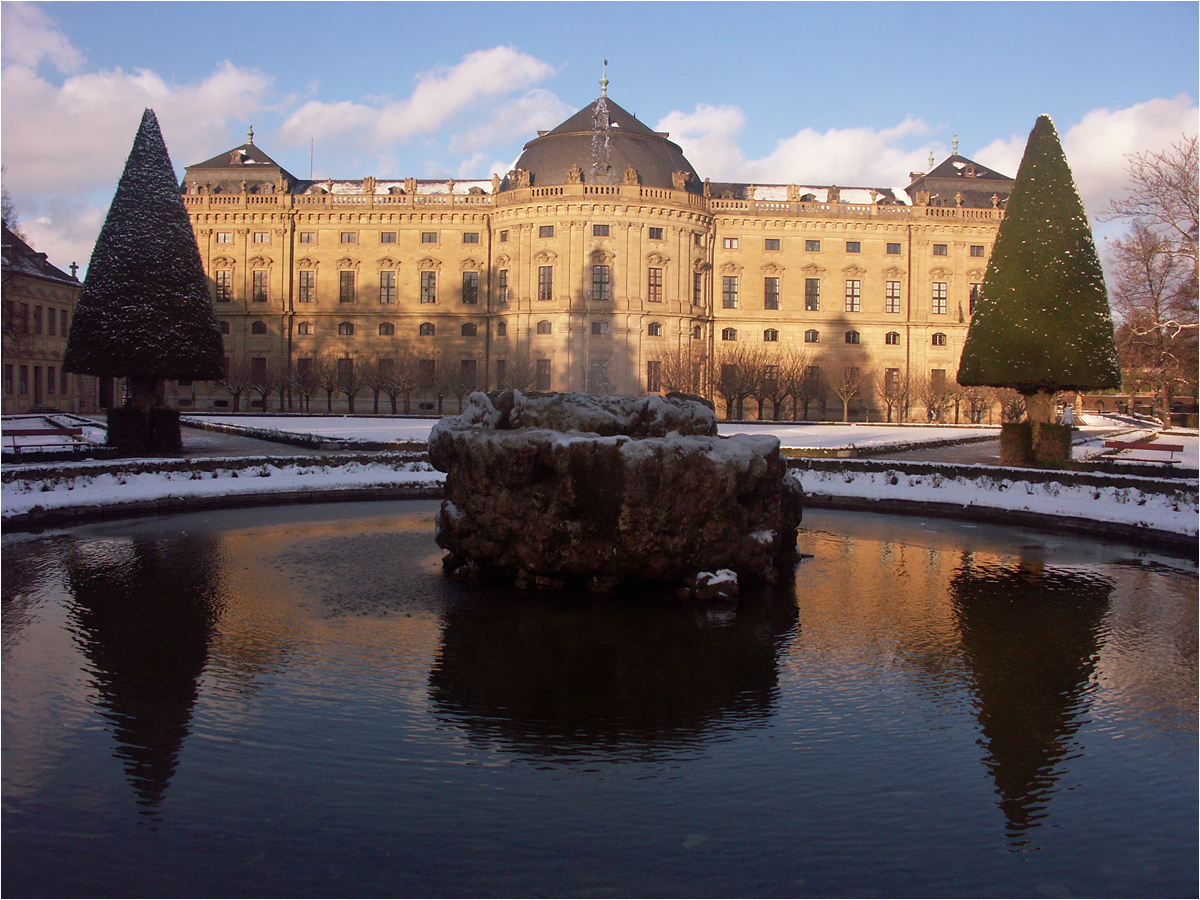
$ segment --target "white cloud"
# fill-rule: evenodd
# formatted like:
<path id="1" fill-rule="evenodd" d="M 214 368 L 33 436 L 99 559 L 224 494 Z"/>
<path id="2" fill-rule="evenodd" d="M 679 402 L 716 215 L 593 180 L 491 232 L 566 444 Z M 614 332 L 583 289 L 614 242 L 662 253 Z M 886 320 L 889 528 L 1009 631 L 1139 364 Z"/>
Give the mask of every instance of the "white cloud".
<path id="1" fill-rule="evenodd" d="M 0 29 L 3 61 L 6 66 L 10 63 L 36 68 L 43 60 L 47 60 L 61 72 L 70 72 L 82 65 L 83 57 L 55 27 L 53 22 L 42 10 L 30 3 L 20 2 L 4 2 L 0 8 Z"/>
<path id="2" fill-rule="evenodd" d="M 534 89 L 497 110 L 487 123 L 450 137 L 449 150 L 454 153 L 473 152 L 499 144 L 505 144 L 515 139 L 531 140 L 538 130 L 552 129 L 574 112 L 553 93 L 542 89 Z"/>
<path id="3" fill-rule="evenodd" d="M 671 111 L 657 123 L 654 130 L 670 133 L 670 139 L 679 145 L 700 176 L 720 181 L 735 179 L 745 158 L 737 142 L 737 136 L 745 124 L 745 115 L 739 107 L 730 105 L 716 106 L 699 103 L 694 112 Z"/>

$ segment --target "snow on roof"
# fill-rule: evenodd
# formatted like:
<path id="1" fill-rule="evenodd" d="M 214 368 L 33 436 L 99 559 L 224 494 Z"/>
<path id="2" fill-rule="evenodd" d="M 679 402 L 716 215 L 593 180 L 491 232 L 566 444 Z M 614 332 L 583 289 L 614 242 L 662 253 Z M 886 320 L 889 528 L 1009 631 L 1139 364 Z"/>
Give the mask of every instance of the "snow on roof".
<path id="1" fill-rule="evenodd" d="M 362 195 L 363 179 L 334 179 L 332 183 L 331 194 Z M 483 193 L 490 194 L 492 185 L 491 179 L 485 180 L 454 180 L 454 194 L 467 194 L 474 188 L 480 189 Z M 418 180 L 417 194 L 424 195 L 448 194 L 448 179 L 442 180 Z M 401 193 L 405 188 L 405 180 L 376 180 L 374 193 L 378 195 L 386 195 L 390 193 Z M 312 181 L 312 188 L 328 189 L 330 184 L 328 180 Z"/>

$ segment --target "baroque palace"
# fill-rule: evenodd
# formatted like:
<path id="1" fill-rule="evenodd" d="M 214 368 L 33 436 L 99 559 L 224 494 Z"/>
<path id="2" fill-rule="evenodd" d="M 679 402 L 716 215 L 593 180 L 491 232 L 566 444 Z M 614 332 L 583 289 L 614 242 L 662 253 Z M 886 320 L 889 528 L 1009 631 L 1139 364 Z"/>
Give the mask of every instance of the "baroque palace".
<path id="1" fill-rule="evenodd" d="M 846 377 L 861 381 L 848 407 L 856 418 L 880 416 L 882 385 L 926 378 L 951 382 L 1012 180 L 955 153 L 927 173 L 913 173 L 908 188 L 719 183 L 700 178 L 677 145 L 608 99 L 604 80 L 599 99 L 528 143 L 513 170 L 488 181 L 300 180 L 276 164 L 252 141 L 187 169 L 182 188 L 223 330 L 230 374 L 226 384 L 171 384 L 166 400 L 181 407 L 232 407 L 326 411 L 457 411 L 465 391 L 500 387 L 633 395 L 681 388 L 713 396 L 721 412 L 737 365 L 755 359 L 772 376 L 799 368 L 816 391 L 804 399 L 804 417 L 842 417 Z"/>

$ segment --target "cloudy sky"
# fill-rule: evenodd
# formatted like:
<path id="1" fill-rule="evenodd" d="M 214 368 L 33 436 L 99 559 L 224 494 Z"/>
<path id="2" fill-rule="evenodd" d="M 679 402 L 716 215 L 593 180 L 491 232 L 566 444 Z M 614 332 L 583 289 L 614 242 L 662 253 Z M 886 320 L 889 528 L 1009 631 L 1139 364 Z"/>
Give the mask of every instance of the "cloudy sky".
<path id="1" fill-rule="evenodd" d="M 7 188 L 30 241 L 59 266 L 87 262 L 144 108 L 155 108 L 177 171 L 241 144 L 253 124 L 256 144 L 295 175 L 321 178 L 486 177 L 510 169 L 524 143 L 597 98 L 603 58 L 608 57 L 609 96 L 651 127 L 670 132 L 703 178 L 740 181 L 903 187 L 912 173 L 948 156 L 957 133 L 960 153 L 1014 176 L 1029 131 L 1041 112 L 1053 116 L 1090 214 L 1122 190 L 1125 154 L 1163 148 L 1198 129 L 1197 3 L 319 3 L 3 3 L 0 144 Z"/>

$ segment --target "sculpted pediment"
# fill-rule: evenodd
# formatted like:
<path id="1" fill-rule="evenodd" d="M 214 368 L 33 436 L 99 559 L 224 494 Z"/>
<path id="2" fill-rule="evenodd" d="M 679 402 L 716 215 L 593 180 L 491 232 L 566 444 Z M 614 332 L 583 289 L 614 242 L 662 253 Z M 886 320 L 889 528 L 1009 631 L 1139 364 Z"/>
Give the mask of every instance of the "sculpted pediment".
<path id="1" fill-rule="evenodd" d="M 762 267 L 762 271 L 765 276 L 778 276 L 784 272 L 784 268 L 774 263 L 768 263 Z"/>
<path id="2" fill-rule="evenodd" d="M 886 280 L 900 280 L 905 274 L 905 270 L 895 266 L 892 266 L 884 270 L 883 274 Z"/>
<path id="3" fill-rule="evenodd" d="M 742 267 L 732 262 L 725 262 L 720 268 L 720 272 L 724 275 L 737 275 L 742 271 Z"/>
<path id="4" fill-rule="evenodd" d="M 381 269 L 391 269 L 398 266 L 398 262 L 387 256 L 377 259 L 377 266 Z"/>
<path id="5" fill-rule="evenodd" d="M 807 277 L 819 277 L 823 275 L 825 271 L 825 269 L 814 264 L 809 264 L 801 269 L 802 273 Z"/>
<path id="6" fill-rule="evenodd" d="M 212 263 L 213 266 L 221 268 L 232 268 L 235 264 L 235 260 L 232 258 L 224 256 L 220 256 L 213 258 Z"/>
<path id="7" fill-rule="evenodd" d="M 303 269 L 314 269 L 319 265 L 318 261 L 306 256 L 297 261 L 298 266 Z"/>
<path id="8" fill-rule="evenodd" d="M 615 255 L 610 251 L 600 248 L 592 251 L 590 255 L 591 264 L 596 265 L 609 264 L 615 259 Z"/>
<path id="9" fill-rule="evenodd" d="M 652 253 L 646 256 L 646 261 L 649 266 L 656 267 L 664 267 L 670 262 L 670 258 L 660 253 Z"/>
<path id="10" fill-rule="evenodd" d="M 460 269 L 463 271 L 476 271 L 480 270 L 484 267 L 483 263 L 476 260 L 474 258 L 468 257 L 460 262 Z"/>
<path id="11" fill-rule="evenodd" d="M 552 250 L 544 249 L 533 255 L 533 260 L 538 263 L 543 264 L 549 264 L 553 262 L 557 259 L 557 255 Z"/>
<path id="12" fill-rule="evenodd" d="M 338 259 L 336 264 L 339 269 L 356 269 L 360 266 L 360 261 L 347 257 Z"/>
<path id="13" fill-rule="evenodd" d="M 442 265 L 441 261 L 429 256 L 427 256 L 417 261 L 417 268 L 424 270 L 436 270 L 440 269 Z"/>
<path id="14" fill-rule="evenodd" d="M 249 261 L 249 266 L 256 268 L 264 268 L 269 267 L 273 264 L 272 260 L 261 255 L 253 257 Z"/>
<path id="15" fill-rule="evenodd" d="M 852 264 L 843 268 L 842 271 L 845 276 L 849 278 L 860 278 L 864 274 L 866 270 L 856 265 Z"/>
<path id="16" fill-rule="evenodd" d="M 949 280 L 952 273 L 951 271 L 941 267 L 931 270 L 930 275 L 934 280 L 945 281 Z"/>

